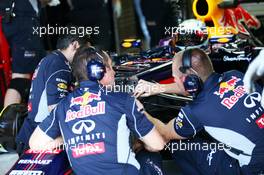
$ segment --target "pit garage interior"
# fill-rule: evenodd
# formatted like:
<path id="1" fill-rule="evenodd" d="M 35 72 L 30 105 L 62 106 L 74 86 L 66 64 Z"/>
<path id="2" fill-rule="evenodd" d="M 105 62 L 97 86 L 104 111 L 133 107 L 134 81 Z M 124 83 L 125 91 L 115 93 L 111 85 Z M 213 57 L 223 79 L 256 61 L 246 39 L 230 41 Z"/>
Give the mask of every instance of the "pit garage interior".
<path id="1" fill-rule="evenodd" d="M 104 38 L 92 33 L 86 36 L 90 43 L 107 51 L 112 58 L 116 75 L 115 80 L 116 84 L 126 89 L 131 94 L 140 79 L 155 83 L 166 84 L 173 83 L 172 70 L 172 62 L 174 54 L 189 47 L 198 47 L 204 50 L 209 56 L 217 73 L 221 73 L 235 69 L 245 73 L 249 65 L 264 47 L 264 1 L 260 0 L 253 1 L 249 0 L 147 0 L 121 0 L 120 12 L 114 5 L 115 0 L 100 0 L 105 6 L 100 8 L 99 13 L 90 9 L 88 0 L 71 0 L 78 4 L 74 9 L 69 0 L 60 0 L 56 6 L 47 5 L 42 8 L 40 16 L 41 26 L 65 26 L 91 27 L 95 33 L 95 26 L 99 24 L 106 34 Z M 15 139 L 23 122 L 27 116 L 27 101 L 4 109 L 4 99 L 12 77 L 12 62 L 11 47 L 6 40 L 1 26 L 0 28 L 0 108 L 2 112 L 0 116 L 0 174 L 11 174 L 12 170 L 21 170 L 17 161 L 19 157 L 16 151 Z M 162 93 L 152 96 L 139 98 L 148 113 L 165 123 L 176 117 L 182 107 L 192 101 L 193 97 Z M 202 39 L 195 35 L 182 34 L 176 30 L 182 24 L 191 30 L 203 31 L 196 26 L 196 20 L 201 21 L 207 30 L 212 31 L 220 27 L 233 27 L 235 32 L 230 34 L 213 32 L 202 36 L 207 36 Z M 162 157 L 163 173 L 167 175 L 185 175 L 174 161 L 169 150 L 163 149 L 160 153 Z M 55 34 L 45 34 L 41 37 L 47 54 L 56 49 L 56 43 L 59 36 Z M 209 140 L 213 139 L 204 131 L 199 133 L 199 137 Z M 43 169 L 43 174 L 53 174 L 49 166 L 45 172 Z M 94 0 L 93 4 L 95 8 L 99 1 Z M 74 173 L 70 171 L 63 174 Z M 258 82 L 263 85 L 262 81 Z"/>

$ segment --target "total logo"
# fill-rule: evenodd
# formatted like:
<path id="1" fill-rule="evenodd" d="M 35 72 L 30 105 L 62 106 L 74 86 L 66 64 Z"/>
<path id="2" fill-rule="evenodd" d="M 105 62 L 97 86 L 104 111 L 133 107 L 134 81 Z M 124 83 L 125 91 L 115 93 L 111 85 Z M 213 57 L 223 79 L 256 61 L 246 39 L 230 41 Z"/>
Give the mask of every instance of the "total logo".
<path id="1" fill-rule="evenodd" d="M 237 83 L 237 82 L 241 80 L 241 79 L 234 76 L 231 76 L 233 77 L 229 80 L 225 82 L 221 82 L 220 85 L 219 90 L 214 92 L 215 95 L 220 96 L 221 100 L 224 96 L 224 95 L 230 91 L 233 91 L 234 90 Z"/>
<path id="2" fill-rule="evenodd" d="M 72 149 L 72 156 L 75 158 L 83 157 L 84 156 L 97 154 L 101 154 L 105 152 L 105 146 L 104 142 L 99 142 L 97 143 L 89 143 L 84 145 L 80 145 L 76 148 Z"/>
<path id="3" fill-rule="evenodd" d="M 79 105 L 84 106 L 90 103 L 95 100 L 98 101 L 102 100 L 101 99 L 101 92 L 100 90 L 98 94 L 97 94 L 89 92 L 85 92 L 84 95 L 77 97 L 71 99 L 71 102 L 70 107 L 74 106 L 75 105 Z"/>

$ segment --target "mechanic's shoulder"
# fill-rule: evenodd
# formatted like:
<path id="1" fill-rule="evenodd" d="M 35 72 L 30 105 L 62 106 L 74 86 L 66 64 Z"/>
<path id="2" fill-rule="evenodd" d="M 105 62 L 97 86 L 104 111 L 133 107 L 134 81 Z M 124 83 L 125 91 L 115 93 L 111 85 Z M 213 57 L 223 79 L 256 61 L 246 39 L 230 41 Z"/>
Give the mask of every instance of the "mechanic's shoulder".
<path id="1" fill-rule="evenodd" d="M 127 93 L 123 92 L 112 92 L 112 97 L 116 98 L 119 102 L 123 103 L 124 102 L 129 98 L 131 98 L 131 95 Z"/>
<path id="2" fill-rule="evenodd" d="M 232 77 L 233 76 L 242 77 L 245 75 L 243 73 L 237 70 L 231 70 L 226 72 L 225 71 L 224 75 Z"/>

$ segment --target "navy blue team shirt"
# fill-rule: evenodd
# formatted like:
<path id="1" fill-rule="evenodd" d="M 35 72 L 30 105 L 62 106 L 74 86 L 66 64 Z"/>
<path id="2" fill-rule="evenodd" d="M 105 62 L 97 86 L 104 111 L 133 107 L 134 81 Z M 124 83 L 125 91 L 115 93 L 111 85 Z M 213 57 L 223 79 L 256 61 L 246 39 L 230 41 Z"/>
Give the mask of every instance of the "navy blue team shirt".
<path id="1" fill-rule="evenodd" d="M 135 103 L 135 99 L 126 93 L 117 93 L 111 92 L 106 93 L 105 89 L 101 88 L 98 83 L 90 81 L 84 81 L 80 83 L 80 87 L 65 97 L 44 121 L 39 125 L 40 129 L 46 133 L 50 137 L 54 139 L 62 134 L 69 160 L 75 174 L 81 174 L 98 175 L 107 174 L 120 175 L 125 173 L 128 175 L 135 175 L 139 173 L 140 166 L 136 159 L 129 145 L 129 140 L 130 130 L 137 138 L 141 138 L 148 134 L 154 128 L 153 124 L 149 122 L 142 112 L 139 111 Z"/>
<path id="2" fill-rule="evenodd" d="M 50 54 L 41 60 L 33 75 L 32 80 L 28 105 L 28 119 L 33 123 L 38 123 L 42 122 L 45 117 L 49 115 L 48 106 L 56 104 L 64 97 L 68 94 L 69 88 L 71 84 L 72 77 L 71 73 L 71 69 L 68 61 L 63 54 L 59 51 L 55 51 Z"/>
<path id="3" fill-rule="evenodd" d="M 255 173 L 264 169 L 264 109 L 260 106 L 261 94 L 262 89 L 257 85 L 257 91 L 250 94 L 246 94 L 243 82 L 243 73 L 236 71 L 230 71 L 221 75 L 216 73 L 214 73 L 205 81 L 203 90 L 202 91 L 193 102 L 182 108 L 177 117 L 176 118 L 174 125 L 176 133 L 183 137 L 190 138 L 195 136 L 200 130 L 204 129 L 214 138 L 220 142 L 240 151 L 236 151 L 225 149 L 225 152 L 230 156 L 238 160 L 240 166 L 245 173 Z"/>

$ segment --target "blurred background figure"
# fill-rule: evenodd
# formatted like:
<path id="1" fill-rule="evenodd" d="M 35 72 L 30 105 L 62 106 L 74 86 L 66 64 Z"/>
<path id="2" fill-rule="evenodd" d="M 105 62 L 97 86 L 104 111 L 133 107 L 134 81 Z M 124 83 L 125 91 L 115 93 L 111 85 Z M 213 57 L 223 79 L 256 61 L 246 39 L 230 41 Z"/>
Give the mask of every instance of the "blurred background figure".
<path id="1" fill-rule="evenodd" d="M 41 5 L 44 6 L 50 1 L 47 0 L 6 0 L 1 2 L 0 11 L 3 16 L 2 26 L 4 34 L 7 39 L 10 46 L 12 58 L 12 79 L 7 90 L 4 102 L 4 107 L 14 103 L 26 102 L 28 97 L 31 79 L 31 75 L 41 59 L 45 54 L 45 52 L 41 38 L 37 34 L 33 35 L 33 28 L 36 28 L 40 26 L 40 17 Z"/>
<path id="2" fill-rule="evenodd" d="M 91 34 L 92 44 L 98 46 L 104 50 L 113 51 L 115 50 L 115 39 L 113 25 L 113 15 L 120 18 L 121 12 L 121 4 L 120 0 L 88 0 L 90 1 L 84 0 L 67 0 L 70 7 L 69 20 L 68 22 L 74 25 L 84 27 L 99 27 L 99 33 L 92 35 Z"/>

